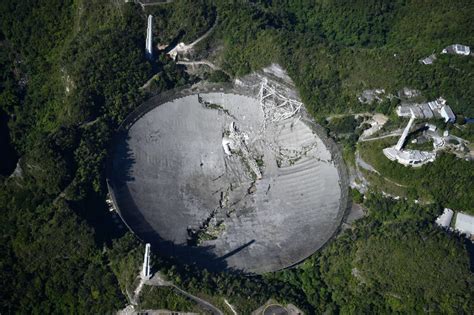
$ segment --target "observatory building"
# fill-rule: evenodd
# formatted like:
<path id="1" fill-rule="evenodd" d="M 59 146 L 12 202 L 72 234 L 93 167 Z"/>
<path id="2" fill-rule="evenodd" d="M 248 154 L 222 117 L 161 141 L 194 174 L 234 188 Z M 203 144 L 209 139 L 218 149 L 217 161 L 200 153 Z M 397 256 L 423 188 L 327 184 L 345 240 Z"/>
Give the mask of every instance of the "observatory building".
<path id="1" fill-rule="evenodd" d="M 384 155 L 389 159 L 397 162 L 406 166 L 418 167 L 430 162 L 434 161 L 436 157 L 436 153 L 434 152 L 423 151 L 417 150 L 403 149 L 406 139 L 415 119 L 414 111 L 411 111 L 412 115 L 407 126 L 405 128 L 403 132 L 396 145 L 394 146 L 383 149 Z"/>
<path id="2" fill-rule="evenodd" d="M 439 98 L 433 101 L 428 102 L 419 104 L 415 104 L 403 105 L 397 107 L 396 112 L 399 117 L 409 117 L 413 116 L 420 119 L 443 118 L 445 122 L 454 122 L 456 117 L 449 105 L 446 104 L 446 100 L 440 96 Z"/>

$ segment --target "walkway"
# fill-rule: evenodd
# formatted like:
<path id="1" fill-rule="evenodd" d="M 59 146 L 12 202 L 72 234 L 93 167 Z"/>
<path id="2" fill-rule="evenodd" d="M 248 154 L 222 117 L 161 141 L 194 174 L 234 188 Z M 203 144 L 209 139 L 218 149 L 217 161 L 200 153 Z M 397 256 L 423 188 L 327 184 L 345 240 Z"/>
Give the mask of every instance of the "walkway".
<path id="1" fill-rule="evenodd" d="M 403 129 L 398 129 L 388 134 L 377 137 L 371 138 L 359 139 L 359 142 L 363 142 L 372 141 L 378 140 L 390 137 L 394 137 L 399 136 L 403 133 Z"/>

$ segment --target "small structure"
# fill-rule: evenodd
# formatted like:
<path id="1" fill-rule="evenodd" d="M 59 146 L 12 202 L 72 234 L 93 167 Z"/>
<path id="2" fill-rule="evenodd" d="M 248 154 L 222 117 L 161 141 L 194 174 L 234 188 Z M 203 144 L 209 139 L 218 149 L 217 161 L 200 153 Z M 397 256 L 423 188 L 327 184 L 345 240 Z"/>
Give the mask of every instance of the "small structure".
<path id="1" fill-rule="evenodd" d="M 146 45 L 145 49 L 147 58 L 150 60 L 154 59 L 153 58 L 153 43 L 152 39 L 153 35 L 153 16 L 151 15 L 148 16 L 148 21 L 146 39 Z"/>
<path id="2" fill-rule="evenodd" d="M 382 98 L 385 93 L 385 89 L 371 89 L 367 90 L 364 90 L 360 96 L 358 98 L 359 102 L 365 104 L 370 104 L 374 102 L 375 101 L 380 102 L 384 99 Z"/>
<path id="3" fill-rule="evenodd" d="M 458 212 L 456 216 L 455 229 L 461 233 L 465 234 L 468 238 L 472 236 L 474 236 L 474 216 L 465 214 L 466 213 Z"/>
<path id="4" fill-rule="evenodd" d="M 470 47 L 465 45 L 458 44 L 454 44 L 454 45 L 447 46 L 446 48 L 442 50 L 443 55 L 444 54 L 449 53 L 449 54 L 466 55 L 464 56 L 470 55 Z"/>
<path id="5" fill-rule="evenodd" d="M 453 210 L 449 209 L 450 208 L 445 208 L 443 214 L 438 217 L 435 222 L 436 222 L 437 225 L 444 228 L 449 228 L 451 223 L 452 218 L 454 213 Z"/>
<path id="6" fill-rule="evenodd" d="M 150 253 L 151 245 L 148 243 L 146 243 L 145 248 L 144 260 L 143 262 L 142 271 L 140 275 L 142 280 L 149 280 L 151 277 L 150 258 Z"/>
<path id="7" fill-rule="evenodd" d="M 115 207 L 114 205 L 111 197 L 110 194 L 107 194 L 106 203 L 110 212 L 111 212 L 115 211 Z"/>
<path id="8" fill-rule="evenodd" d="M 361 135 L 361 139 L 367 138 L 367 137 L 371 136 L 380 130 L 381 130 L 388 120 L 388 117 L 382 114 L 377 113 L 372 116 L 367 122 L 363 122 L 370 124 L 370 128 L 364 130 Z"/>
<path id="9" fill-rule="evenodd" d="M 436 59 L 437 59 L 435 54 L 433 54 L 429 56 L 418 61 L 422 62 L 421 63 L 425 65 L 429 65 L 433 64 Z"/>
<path id="10" fill-rule="evenodd" d="M 178 54 L 182 53 L 187 51 L 188 47 L 185 43 L 181 42 L 168 52 L 168 54 L 173 60 L 177 60 Z"/>
<path id="11" fill-rule="evenodd" d="M 411 89 L 407 87 L 404 87 L 403 89 L 398 92 L 398 94 L 399 98 L 408 99 L 414 98 L 420 96 L 421 94 L 421 92 L 420 91 L 415 89 Z"/>
<path id="12" fill-rule="evenodd" d="M 438 129 L 437 128 L 435 125 L 431 124 L 426 123 L 428 124 L 424 125 L 427 127 L 429 131 L 434 132 Z"/>

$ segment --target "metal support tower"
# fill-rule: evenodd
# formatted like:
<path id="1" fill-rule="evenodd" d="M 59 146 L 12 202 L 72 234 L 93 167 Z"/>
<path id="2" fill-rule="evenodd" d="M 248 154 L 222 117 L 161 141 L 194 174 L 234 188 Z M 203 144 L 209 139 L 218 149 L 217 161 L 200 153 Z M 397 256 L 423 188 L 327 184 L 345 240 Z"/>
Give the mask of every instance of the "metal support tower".
<path id="1" fill-rule="evenodd" d="M 153 16 L 151 15 L 148 16 L 148 21 L 146 39 L 146 55 L 149 60 L 152 60 L 153 58 L 153 43 L 152 39 L 153 35 L 152 33 L 153 27 Z"/>
<path id="2" fill-rule="evenodd" d="M 145 251 L 143 265 L 141 274 L 141 278 L 144 280 L 147 280 L 151 278 L 150 259 L 150 249 L 151 247 L 149 243 L 147 243 L 145 247 Z"/>
<path id="3" fill-rule="evenodd" d="M 289 118 L 293 116 L 298 113 L 301 108 L 303 104 L 300 102 L 285 96 L 274 88 L 273 86 L 269 85 L 267 80 L 265 78 L 261 84 L 259 93 L 258 95 L 260 104 L 263 112 L 265 125 L 269 122 L 278 122 Z"/>

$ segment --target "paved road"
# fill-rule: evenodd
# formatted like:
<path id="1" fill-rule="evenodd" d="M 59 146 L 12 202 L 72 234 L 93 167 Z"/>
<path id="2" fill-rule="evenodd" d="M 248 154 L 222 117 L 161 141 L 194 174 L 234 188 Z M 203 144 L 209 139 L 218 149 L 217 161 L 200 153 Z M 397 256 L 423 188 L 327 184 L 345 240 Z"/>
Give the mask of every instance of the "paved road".
<path id="1" fill-rule="evenodd" d="M 214 314 L 220 315 L 224 315 L 224 313 L 219 309 L 210 303 L 198 297 L 191 294 L 172 284 L 171 287 L 172 287 L 177 291 L 191 299 L 198 303 L 199 305 L 205 309 L 210 311 Z"/>
<path id="2" fill-rule="evenodd" d="M 398 129 L 389 134 L 384 135 L 377 137 L 371 138 L 359 139 L 360 142 L 372 141 L 379 140 L 385 138 L 399 136 L 402 134 L 403 130 L 404 129 Z"/>
<path id="3" fill-rule="evenodd" d="M 374 172 L 378 174 L 380 173 L 374 168 L 374 167 L 363 160 L 360 156 L 359 151 L 356 151 L 355 155 L 355 159 L 357 164 L 364 169 L 368 170 L 369 171 Z"/>
<path id="4" fill-rule="evenodd" d="M 137 0 L 134 1 L 139 4 L 144 8 L 148 6 L 152 6 L 166 4 L 174 2 L 174 0 L 159 1 L 155 2 L 149 2 Z"/>
<path id="5" fill-rule="evenodd" d="M 193 300 L 198 303 L 201 307 L 212 312 L 213 314 L 222 315 L 224 314 L 221 310 L 216 307 L 209 302 L 202 299 L 178 287 L 171 282 L 164 280 L 158 272 L 156 273 L 155 273 L 151 279 L 146 282 L 147 285 L 158 286 L 169 286 L 173 288 L 178 292 Z"/>
<path id="6" fill-rule="evenodd" d="M 178 55 L 186 53 L 194 48 L 194 46 L 198 44 L 201 41 L 210 35 L 216 26 L 218 22 L 218 17 L 217 15 L 213 25 L 200 37 L 193 42 L 187 45 L 183 43 L 177 44 L 174 48 L 170 50 L 168 54 L 174 58 Z"/>

